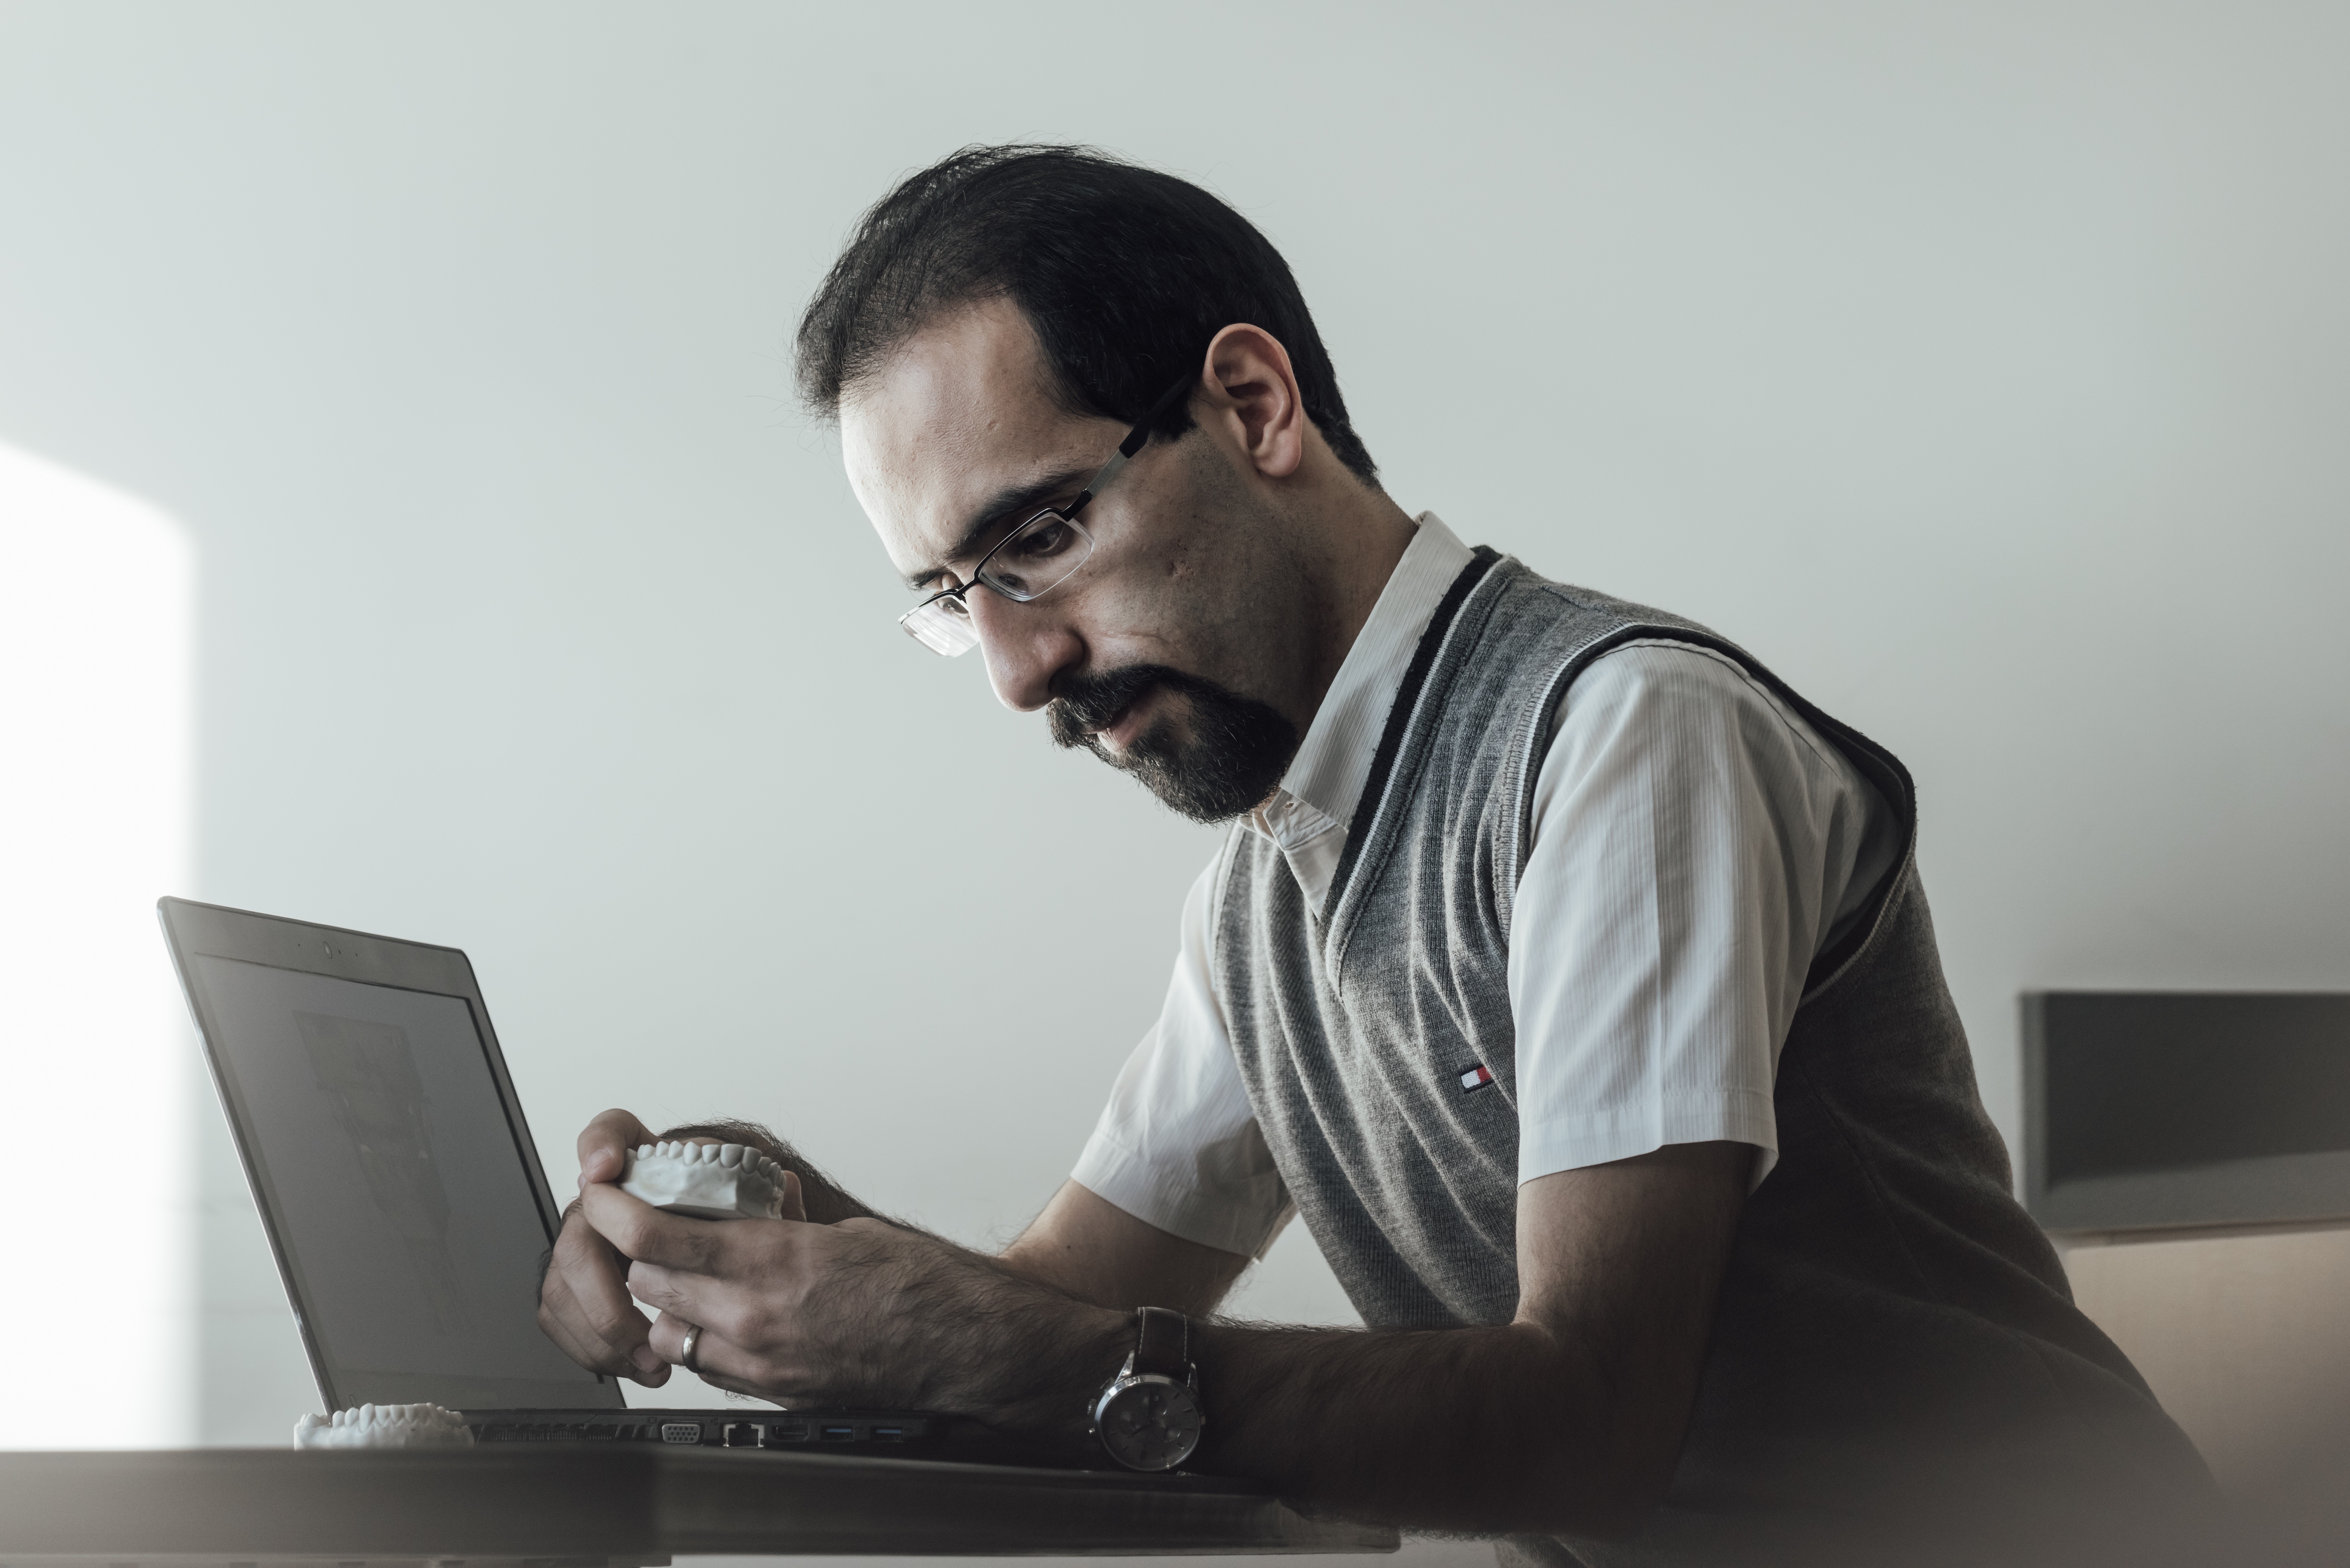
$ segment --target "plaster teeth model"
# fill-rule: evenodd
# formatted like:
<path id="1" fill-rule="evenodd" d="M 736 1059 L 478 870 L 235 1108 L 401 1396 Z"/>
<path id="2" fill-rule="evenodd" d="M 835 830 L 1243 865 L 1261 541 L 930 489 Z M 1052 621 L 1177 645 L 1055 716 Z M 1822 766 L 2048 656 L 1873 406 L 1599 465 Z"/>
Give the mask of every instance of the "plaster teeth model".
<path id="1" fill-rule="evenodd" d="M 296 1449 L 387 1449 L 473 1446 L 474 1435 L 457 1412 L 429 1403 L 392 1406 L 367 1405 L 334 1412 L 331 1417 L 305 1414 L 295 1428 L 294 1438 Z"/>
<path id="2" fill-rule="evenodd" d="M 785 1170 L 778 1163 L 755 1150 L 737 1144 L 708 1145 L 683 1140 L 642 1145 L 629 1154 L 620 1189 L 658 1209 L 695 1218 L 716 1220 L 780 1218 Z"/>

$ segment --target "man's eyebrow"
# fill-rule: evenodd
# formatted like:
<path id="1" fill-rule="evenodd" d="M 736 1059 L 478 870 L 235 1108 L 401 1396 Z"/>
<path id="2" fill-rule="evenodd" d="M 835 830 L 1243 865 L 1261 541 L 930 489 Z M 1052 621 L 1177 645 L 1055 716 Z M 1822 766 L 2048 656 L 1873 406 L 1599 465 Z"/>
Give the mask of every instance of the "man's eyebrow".
<path id="1" fill-rule="evenodd" d="M 943 561 L 908 574 L 904 580 L 910 590 L 921 591 L 948 571 L 948 563 L 977 555 L 988 535 L 1008 521 L 1024 520 L 1053 501 L 1079 490 L 1097 470 L 1091 466 L 1063 470 L 1032 482 L 1004 487 L 982 504 Z"/>

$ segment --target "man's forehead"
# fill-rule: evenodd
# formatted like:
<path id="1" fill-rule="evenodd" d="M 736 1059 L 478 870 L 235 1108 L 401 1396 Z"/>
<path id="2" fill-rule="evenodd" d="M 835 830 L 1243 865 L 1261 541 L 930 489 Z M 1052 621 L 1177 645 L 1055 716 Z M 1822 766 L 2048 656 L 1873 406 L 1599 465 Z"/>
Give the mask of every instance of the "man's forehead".
<path id="1" fill-rule="evenodd" d="M 841 410 L 842 451 L 850 483 L 899 570 L 910 576 L 946 560 L 992 499 L 1054 472 L 1086 446 L 1088 421 L 1070 416 L 1053 397 L 1040 345 L 1023 315 L 1007 301 L 993 301 L 955 312 L 913 335 L 858 386 Z"/>

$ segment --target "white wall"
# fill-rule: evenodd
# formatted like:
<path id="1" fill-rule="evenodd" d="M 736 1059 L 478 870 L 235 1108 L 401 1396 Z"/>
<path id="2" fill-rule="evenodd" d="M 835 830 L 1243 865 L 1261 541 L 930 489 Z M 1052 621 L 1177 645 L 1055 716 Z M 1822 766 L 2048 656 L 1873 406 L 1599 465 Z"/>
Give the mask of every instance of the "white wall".
<path id="1" fill-rule="evenodd" d="M 2016 991 L 2043 984 L 2350 986 L 2350 618 L 2340 610 L 2350 484 L 2350 96 L 2340 91 L 2350 14 L 2331 4 L 2035 4 L 1180 7 L 726 5 L 9 5 L 0 10 L 0 433 L 167 504 L 190 525 L 203 560 L 198 897 L 461 945 L 473 956 L 557 1184 L 573 1129 L 598 1107 L 767 1117 L 875 1200 L 973 1239 L 1016 1228 L 1068 1167 L 1112 1073 L 1157 1006 L 1181 889 L 1211 841 L 987 701 L 977 664 L 935 661 L 890 628 L 901 598 L 840 477 L 834 444 L 789 405 L 786 333 L 854 214 L 897 174 L 970 140 L 1084 138 L 1205 180 L 1261 223 L 1295 264 L 1393 493 L 1548 571 L 1707 618 L 1907 760 L 1922 780 L 1928 882 L 1992 1110 L 2013 1130 Z M 250 1213 L 209 1119 L 203 1428 L 212 1438 L 276 1441 L 313 1397 Z M 1293 1236 L 1253 1298 L 1266 1313 L 1336 1317 L 1345 1309 Z M 1046 863 L 991 861 L 985 824 L 1058 810 L 1070 852 Z"/>

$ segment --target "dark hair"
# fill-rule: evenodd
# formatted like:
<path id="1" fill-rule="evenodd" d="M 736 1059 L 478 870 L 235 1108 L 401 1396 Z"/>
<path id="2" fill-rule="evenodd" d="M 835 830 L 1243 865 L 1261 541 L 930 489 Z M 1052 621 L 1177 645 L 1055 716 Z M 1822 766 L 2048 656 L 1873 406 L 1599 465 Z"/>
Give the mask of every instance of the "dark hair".
<path id="1" fill-rule="evenodd" d="M 1276 337 L 1290 354 L 1305 412 L 1348 470 L 1375 485 L 1377 467 L 1350 425 L 1329 357 L 1287 264 L 1265 237 L 1233 208 L 1194 184 L 1080 146 L 970 146 L 902 181 L 866 213 L 803 316 L 795 341 L 799 391 L 812 411 L 835 419 L 844 393 L 940 311 L 1000 296 L 1014 302 L 1035 327 L 1066 407 L 1125 421 L 1138 421 L 1180 376 L 1195 371 L 1214 333 L 1233 323 L 1252 323 Z M 1194 422 L 1181 403 L 1152 432 L 1178 436 Z"/>

